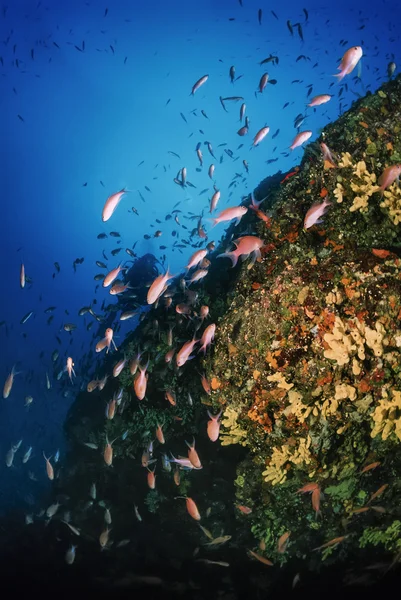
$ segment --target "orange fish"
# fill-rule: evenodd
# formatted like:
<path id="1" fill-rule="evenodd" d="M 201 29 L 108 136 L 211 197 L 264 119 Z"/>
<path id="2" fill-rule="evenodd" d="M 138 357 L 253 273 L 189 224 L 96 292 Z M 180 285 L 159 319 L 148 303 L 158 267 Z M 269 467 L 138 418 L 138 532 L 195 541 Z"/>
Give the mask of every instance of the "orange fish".
<path id="1" fill-rule="evenodd" d="M 382 494 L 388 486 L 388 484 L 384 484 L 374 493 L 371 496 L 367 503 L 368 505 L 373 500 Z"/>
<path id="2" fill-rule="evenodd" d="M 25 270 L 24 264 L 22 262 L 20 270 L 20 287 L 23 288 L 24 288 L 26 283 Z"/>
<path id="3" fill-rule="evenodd" d="M 399 181 L 401 174 L 401 164 L 397 164 L 388 167 L 384 170 L 378 181 L 382 193 L 388 187 L 396 180 Z"/>
<path id="4" fill-rule="evenodd" d="M 188 457 L 192 465 L 196 468 L 202 468 L 201 462 L 199 458 L 198 454 L 195 449 L 195 439 L 193 439 L 193 443 L 191 444 L 186 441 L 185 443 L 186 443 L 189 448 L 188 455 Z"/>
<path id="5" fill-rule="evenodd" d="M 313 97 L 309 103 L 306 105 L 309 107 L 314 107 L 319 106 L 330 101 L 332 97 L 331 95 L 325 94 L 321 94 L 323 95 L 318 95 Z"/>
<path id="6" fill-rule="evenodd" d="M 196 504 L 193 499 L 188 497 L 182 496 L 174 498 L 177 499 L 181 498 L 186 500 L 186 507 L 189 514 L 193 519 L 197 520 L 201 520 L 201 517 Z"/>
<path id="7" fill-rule="evenodd" d="M 112 399 L 107 405 L 106 410 L 106 417 L 110 420 L 112 420 L 113 419 L 115 415 L 116 405 L 116 399 Z"/>
<path id="8" fill-rule="evenodd" d="M 286 532 L 279 538 L 278 542 L 278 546 L 277 549 L 278 553 L 284 553 L 286 549 L 288 544 L 288 540 L 290 536 L 290 532 Z"/>
<path id="9" fill-rule="evenodd" d="M 71 383 L 72 381 L 72 376 L 73 374 L 76 378 L 76 374 L 73 367 L 74 367 L 73 359 L 70 357 L 68 357 L 67 360 L 66 366 L 66 370 L 69 376 Z"/>
<path id="10" fill-rule="evenodd" d="M 12 369 L 5 382 L 3 390 L 3 397 L 4 399 L 9 397 L 14 381 L 14 376 L 18 374 L 15 370 L 15 364 L 12 368 Z"/>
<path id="11" fill-rule="evenodd" d="M 149 364 L 149 360 L 143 370 L 139 365 L 139 372 L 136 377 L 134 383 L 134 390 L 138 400 L 143 400 L 146 394 L 148 376 L 146 373 Z"/>
<path id="12" fill-rule="evenodd" d="M 361 46 L 354 46 L 347 50 L 343 56 L 340 64 L 338 68 L 341 73 L 334 75 L 340 81 L 345 77 L 343 76 L 350 74 L 353 70 L 361 58 L 363 53 Z"/>
<path id="13" fill-rule="evenodd" d="M 273 566 L 273 563 L 267 559 L 260 555 L 250 550 L 249 549 L 249 554 L 255 558 L 260 562 L 268 566 Z"/>
<path id="14" fill-rule="evenodd" d="M 156 437 L 160 444 L 164 444 L 165 442 L 164 433 L 163 435 L 162 427 L 158 424 L 157 423 L 156 436 Z"/>
<path id="15" fill-rule="evenodd" d="M 49 480 L 53 480 L 54 478 L 54 471 L 53 467 L 50 462 L 51 457 L 47 458 L 43 451 L 43 455 L 45 459 L 46 463 L 46 469 Z"/>
<path id="16" fill-rule="evenodd" d="M 112 445 L 117 438 L 116 438 L 110 443 L 108 440 L 107 434 L 106 436 L 106 445 L 104 451 L 104 460 L 107 466 L 112 466 L 113 458 L 113 450 Z"/>
<path id="17" fill-rule="evenodd" d="M 175 484 L 178 486 L 180 485 L 180 475 L 179 470 L 177 467 L 174 471 L 174 475 L 173 476 Z"/>
<path id="18" fill-rule="evenodd" d="M 121 265 L 123 264 L 121 262 L 120 265 L 117 267 L 111 270 L 105 277 L 102 283 L 103 288 L 104 287 L 108 287 L 117 278 L 120 272 L 124 269 Z"/>
<path id="19" fill-rule="evenodd" d="M 377 462 L 374 462 L 367 465 L 361 470 L 361 474 L 376 468 L 377 467 L 381 464 L 378 460 Z"/>
<path id="20" fill-rule="evenodd" d="M 252 513 L 252 509 L 246 506 L 242 505 L 237 505 L 237 507 L 242 513 L 247 515 L 251 513 Z"/>
<path id="21" fill-rule="evenodd" d="M 176 405 L 176 400 L 175 393 L 172 391 L 166 391 L 165 396 L 165 397 L 173 407 L 174 406 Z"/>
<path id="22" fill-rule="evenodd" d="M 151 304 L 155 303 L 158 298 L 165 292 L 168 286 L 168 280 L 173 278 L 175 276 L 170 274 L 168 268 L 166 274 L 159 275 L 153 282 L 150 287 L 148 291 L 147 298 L 147 303 Z"/>
<path id="23" fill-rule="evenodd" d="M 104 206 L 102 214 L 102 221 L 104 222 L 108 221 L 116 209 L 122 197 L 126 192 L 125 187 L 117 193 L 115 193 L 108 197 Z"/>
<path id="24" fill-rule="evenodd" d="M 339 544 L 340 543 L 349 536 L 346 535 L 345 536 L 341 536 L 333 539 L 326 543 L 318 547 L 313 549 L 313 551 L 319 550 L 322 549 Z"/>
<path id="25" fill-rule="evenodd" d="M 213 416 L 208 410 L 207 413 L 210 418 L 210 421 L 208 421 L 207 428 L 207 433 L 210 440 L 214 442 L 218 440 L 219 436 L 220 428 L 220 423 L 219 419 L 223 411 L 220 411 L 217 415 Z"/>
<path id="26" fill-rule="evenodd" d="M 155 473 L 156 465 L 153 471 L 152 471 L 147 467 L 148 472 L 147 476 L 147 480 L 148 486 L 150 489 L 155 489 L 155 482 L 156 478 Z"/>

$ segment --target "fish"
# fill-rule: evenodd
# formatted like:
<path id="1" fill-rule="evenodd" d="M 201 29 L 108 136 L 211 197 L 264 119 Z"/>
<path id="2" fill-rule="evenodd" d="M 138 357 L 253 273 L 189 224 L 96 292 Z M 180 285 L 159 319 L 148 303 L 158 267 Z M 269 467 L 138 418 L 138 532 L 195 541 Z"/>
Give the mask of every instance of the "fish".
<path id="1" fill-rule="evenodd" d="M 20 320 L 20 324 L 25 324 L 30 318 L 34 313 L 34 311 L 29 311 L 28 313 L 24 315 L 22 319 Z"/>
<path id="2" fill-rule="evenodd" d="M 102 215 L 102 221 L 105 222 L 109 220 L 115 211 L 122 198 L 127 191 L 124 187 L 122 190 L 113 194 L 108 197 L 103 208 Z"/>
<path id="3" fill-rule="evenodd" d="M 27 451 L 25 453 L 22 459 L 22 463 L 26 464 L 25 463 L 30 459 L 32 451 L 32 447 L 29 447 Z"/>
<path id="4" fill-rule="evenodd" d="M 386 168 L 380 176 L 378 180 L 380 187 L 380 191 L 383 192 L 388 187 L 396 180 L 399 181 L 401 174 L 401 164 L 396 164 Z"/>
<path id="5" fill-rule="evenodd" d="M 201 520 L 201 516 L 195 502 L 192 498 L 183 496 L 180 496 L 175 499 L 182 498 L 186 500 L 186 506 L 188 514 L 195 520 Z"/>
<path id="6" fill-rule="evenodd" d="M 11 392 L 13 385 L 14 381 L 14 377 L 19 373 L 15 371 L 15 364 L 12 368 L 10 373 L 6 379 L 3 389 L 3 397 L 4 399 L 8 398 Z"/>
<path id="7" fill-rule="evenodd" d="M 167 281 L 175 276 L 171 275 L 167 269 L 167 273 L 163 275 L 159 275 L 153 282 L 150 287 L 148 291 L 147 298 L 147 303 L 151 304 L 155 303 L 158 298 L 165 292 L 168 286 Z"/>
<path id="8" fill-rule="evenodd" d="M 139 372 L 136 377 L 134 383 L 134 388 L 135 394 L 138 400 L 143 400 L 146 394 L 148 376 L 146 372 L 148 367 L 149 361 L 143 369 L 139 366 Z"/>
<path id="9" fill-rule="evenodd" d="M 239 238 L 233 242 L 236 247 L 234 251 L 226 252 L 218 255 L 216 258 L 230 258 L 233 268 L 237 265 L 238 260 L 240 256 L 247 256 L 251 254 L 253 258 L 253 264 L 255 260 L 261 256 L 260 249 L 264 244 L 263 240 L 255 236 L 244 236 Z"/>
<path id="10" fill-rule="evenodd" d="M 390 80 L 391 78 L 394 73 L 396 69 L 396 63 L 394 62 L 390 62 L 387 67 L 387 73 Z"/>
<path id="11" fill-rule="evenodd" d="M 220 423 L 219 419 L 223 411 L 220 411 L 217 415 L 213 415 L 208 411 L 207 410 L 208 417 L 209 415 L 210 420 L 207 425 L 207 433 L 210 440 L 214 442 L 218 440 L 219 436 L 220 428 Z"/>
<path id="12" fill-rule="evenodd" d="M 68 549 L 65 555 L 65 560 L 68 565 L 70 565 L 74 563 L 76 554 L 76 550 L 77 546 L 73 545 L 71 545 Z"/>
<path id="13" fill-rule="evenodd" d="M 270 127 L 265 126 L 258 131 L 254 138 L 253 142 L 253 146 L 255 146 L 255 147 L 267 136 L 270 130 Z"/>
<path id="14" fill-rule="evenodd" d="M 376 468 L 381 465 L 381 462 L 377 461 L 378 462 L 374 462 L 367 465 L 361 470 L 361 474 L 365 473 L 366 472 Z"/>
<path id="15" fill-rule="evenodd" d="M 314 225 L 322 222 L 320 218 L 324 215 L 328 208 L 332 204 L 326 197 L 322 203 L 314 203 L 311 207 L 307 212 L 304 219 L 304 230 L 308 229 Z"/>
<path id="16" fill-rule="evenodd" d="M 312 131 L 308 130 L 305 131 L 301 132 L 300 132 L 296 135 L 290 147 L 289 146 L 290 150 L 293 150 L 298 147 L 305 143 L 312 135 Z"/>
<path id="17" fill-rule="evenodd" d="M 258 89 L 259 87 L 259 92 L 262 93 L 266 86 L 268 81 L 269 77 L 268 73 L 264 73 L 261 77 L 260 79 Z"/>
<path id="18" fill-rule="evenodd" d="M 178 352 L 176 358 L 176 363 L 177 367 L 180 367 L 184 365 L 187 361 L 191 359 L 190 354 L 192 353 L 194 346 L 200 341 L 195 339 L 186 342 L 181 348 Z"/>
<path id="19" fill-rule="evenodd" d="M 200 340 L 201 347 L 199 348 L 198 352 L 202 351 L 205 356 L 207 347 L 211 344 L 214 338 L 216 328 L 216 324 L 210 324 L 205 330 Z"/>
<path id="20" fill-rule="evenodd" d="M 213 227 L 222 222 L 228 221 L 236 219 L 238 224 L 241 219 L 246 213 L 248 209 L 243 206 L 235 206 L 237 207 L 232 207 L 225 209 L 220 212 L 218 216 L 212 219 Z"/>
<path id="21" fill-rule="evenodd" d="M 54 478 L 54 471 L 53 467 L 50 462 L 50 460 L 52 457 L 47 458 L 43 451 L 43 456 L 46 462 L 46 470 L 49 480 L 53 480 Z"/>
<path id="22" fill-rule="evenodd" d="M 25 268 L 23 263 L 22 262 L 20 269 L 20 286 L 22 289 L 24 288 L 26 283 Z"/>
<path id="23" fill-rule="evenodd" d="M 189 95 L 194 95 L 195 93 L 201 86 L 205 84 L 209 77 L 208 73 L 196 81 L 192 88 L 191 94 Z"/>
<path id="24" fill-rule="evenodd" d="M 189 448 L 188 453 L 188 457 L 190 461 L 194 468 L 198 469 L 202 468 L 201 462 L 198 455 L 197 451 L 195 449 L 195 440 L 194 438 L 192 444 L 186 441 L 185 442 Z"/>
<path id="25" fill-rule="evenodd" d="M 249 554 L 263 564 L 267 565 L 268 566 L 273 566 L 273 564 L 271 561 L 264 557 L 250 550 L 249 549 Z"/>
<path id="26" fill-rule="evenodd" d="M 340 73 L 333 75 L 340 81 L 347 75 L 351 73 L 362 57 L 363 53 L 361 46 L 355 46 L 350 48 L 345 52 L 339 65 L 338 69 Z"/>
<path id="27" fill-rule="evenodd" d="M 318 95 L 313 97 L 309 103 L 307 105 L 308 107 L 312 107 L 319 106 L 328 102 L 331 100 L 332 96 L 328 94 L 321 94 L 323 95 Z"/>

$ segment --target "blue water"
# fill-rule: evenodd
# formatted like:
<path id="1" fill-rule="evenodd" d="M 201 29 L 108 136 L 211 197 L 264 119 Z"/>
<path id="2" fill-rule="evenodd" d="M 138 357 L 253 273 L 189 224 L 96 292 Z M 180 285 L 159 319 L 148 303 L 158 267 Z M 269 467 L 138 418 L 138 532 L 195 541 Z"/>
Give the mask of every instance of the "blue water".
<path id="1" fill-rule="evenodd" d="M 302 149 L 287 151 L 296 133 L 293 120 L 301 113 L 308 115 L 301 129 L 311 129 L 315 140 L 324 124 L 337 118 L 359 96 L 376 89 L 387 77 L 387 63 L 399 59 L 401 5 L 396 2 L 307 2 L 308 20 L 299 2 L 263 3 L 259 0 L 215 0 L 192 2 L 181 0 L 118 1 L 108 2 L 61 1 L 33 2 L 17 0 L 2 4 L 0 17 L 1 247 L 1 282 L 0 307 L 1 357 L 0 370 L 2 383 L 15 363 L 19 372 L 9 398 L 0 400 L 0 510 L 3 515 L 12 508 L 24 515 L 49 487 L 42 451 L 48 456 L 65 450 L 62 423 L 75 396 L 101 368 L 103 357 L 95 354 L 97 323 L 87 332 L 91 316 L 78 317 L 78 310 L 97 298 L 96 313 L 102 304 L 116 301 L 93 278 L 101 270 L 95 264 L 105 250 L 109 270 L 130 257 L 123 251 L 135 243 L 138 256 L 151 252 L 175 273 L 180 273 L 193 249 L 174 250 L 173 242 L 187 237 L 198 221 L 185 217 L 209 213 L 209 201 L 214 189 L 206 171 L 212 162 L 216 165 L 215 182 L 222 196 L 217 210 L 236 205 L 266 177 L 280 169 L 285 173 L 301 161 Z M 357 69 L 339 85 L 333 76 L 346 48 L 361 44 L 364 54 L 359 74 Z M 244 96 L 250 121 L 249 135 L 238 137 L 240 102 L 227 101 L 224 113 L 218 96 Z M 108 223 L 102 223 L 101 214 L 107 196 L 125 187 L 129 190 Z M 59 382 L 54 375 L 64 367 L 67 356 L 73 356 L 77 378 L 72 386 L 65 373 Z M 309 98 L 322 93 L 334 94 L 329 104 L 304 111 Z M 187 179 L 197 187 L 182 189 L 172 181 L 181 167 L 187 167 Z M 267 124 L 271 132 L 259 146 L 250 150 L 254 134 Z M 263 94 L 254 94 L 264 71 L 278 84 L 268 84 Z M 5 465 L 6 452 L 22 438 L 22 443 L 10 468 Z M 18 286 L 21 261 L 33 282 L 22 289 Z M 193 95 L 189 95 L 194 82 L 207 73 L 210 79 Z M 295 28 L 292 37 L 285 22 L 302 24 L 304 43 Z M 96 239 L 100 232 L 119 231 L 121 238 Z M 221 224 L 211 232 L 208 241 L 218 240 L 225 230 Z M 133 325 L 126 320 L 118 333 L 120 342 Z M 164 218 L 177 204 L 179 223 Z M 279 64 L 258 65 L 271 54 L 279 57 Z M 204 166 L 199 170 L 196 146 L 201 141 Z M 31 460 L 22 465 L 22 456 L 29 446 L 34 447 Z M 92 352 L 89 371 L 82 363 L 85 353 Z M 66 322 L 78 325 L 71 334 L 61 328 Z M 45 309 L 56 306 L 50 326 Z M 35 313 L 23 326 L 19 322 L 29 310 Z M 144 234 L 152 235 L 159 228 L 163 236 L 144 240 Z M 28 394 L 35 398 L 28 410 L 23 403 Z M 204 141 L 210 141 L 217 159 L 211 157 Z M 57 349 L 61 355 L 54 366 L 50 354 Z M 230 83 L 229 68 L 235 66 L 236 82 Z M 113 259 L 110 251 L 120 245 L 124 249 Z M 73 269 L 73 260 L 83 257 L 84 262 Z M 258 8 L 263 8 L 262 23 L 258 22 Z M 249 175 L 243 167 L 243 158 L 249 163 Z M 47 390 L 46 371 L 52 383 Z M 236 185 L 228 188 L 237 173 Z M 224 150 L 231 149 L 233 159 Z"/>

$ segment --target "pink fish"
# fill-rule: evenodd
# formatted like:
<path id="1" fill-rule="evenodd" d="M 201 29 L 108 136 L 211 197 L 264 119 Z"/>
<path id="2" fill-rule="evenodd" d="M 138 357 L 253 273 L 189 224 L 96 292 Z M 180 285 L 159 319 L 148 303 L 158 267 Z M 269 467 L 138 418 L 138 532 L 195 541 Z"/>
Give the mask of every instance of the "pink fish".
<path id="1" fill-rule="evenodd" d="M 308 140 L 312 135 L 312 131 L 308 130 L 303 132 L 299 132 L 295 137 L 290 147 L 291 150 L 294 150 L 295 148 L 300 146 Z"/>
<path id="2" fill-rule="evenodd" d="M 206 255 L 207 255 L 208 251 L 207 249 L 200 249 L 202 250 L 198 250 L 194 253 L 192 255 L 190 258 L 188 263 L 185 268 L 189 270 L 193 267 L 197 266 L 203 259 Z"/>
<path id="3" fill-rule="evenodd" d="M 96 344 L 96 349 L 95 347 L 96 352 L 100 352 L 101 351 L 107 346 L 107 350 L 106 354 L 109 352 L 111 344 L 113 344 L 115 350 L 117 350 L 117 348 L 113 339 L 113 331 L 111 328 L 107 328 L 105 332 L 105 337 Z"/>
<path id="4" fill-rule="evenodd" d="M 211 164 L 208 171 L 208 175 L 210 179 L 213 179 L 213 176 L 215 168 L 214 164 Z"/>
<path id="5" fill-rule="evenodd" d="M 121 294 L 130 289 L 131 289 L 129 284 L 126 285 L 122 283 L 115 283 L 111 288 L 109 292 L 112 295 L 117 295 Z"/>
<path id="6" fill-rule="evenodd" d="M 398 164 L 387 167 L 382 174 L 379 178 L 378 182 L 380 186 L 380 190 L 383 192 L 387 187 L 389 187 L 396 179 L 399 184 L 399 180 L 401 173 L 401 164 Z"/>
<path id="7" fill-rule="evenodd" d="M 314 107 L 319 106 L 330 101 L 332 96 L 327 94 L 321 94 L 323 95 L 318 95 L 313 97 L 307 106 L 310 107 Z"/>
<path id="8" fill-rule="evenodd" d="M 243 103 L 240 108 L 240 119 L 238 120 L 242 121 L 245 113 L 246 108 L 246 104 L 244 103 Z"/>
<path id="9" fill-rule="evenodd" d="M 331 152 L 327 145 L 324 143 L 320 143 L 320 147 L 323 154 L 323 156 L 324 160 L 330 163 L 334 166 L 336 166 L 336 164 L 334 160 Z"/>
<path id="10" fill-rule="evenodd" d="M 102 214 L 102 218 L 103 222 L 108 221 L 116 209 L 122 197 L 127 191 L 124 187 L 121 191 L 115 193 L 108 197 L 104 206 Z"/>
<path id="11" fill-rule="evenodd" d="M 192 339 L 184 344 L 177 354 L 176 359 L 177 368 L 178 367 L 180 367 L 184 365 L 189 359 L 194 347 L 199 341 L 200 340 Z"/>
<path id="12" fill-rule="evenodd" d="M 252 264 L 261 256 L 260 252 L 260 248 L 265 244 L 260 238 L 253 236 L 244 236 L 239 238 L 233 242 L 236 246 L 236 249 L 233 251 L 224 253 L 217 256 L 216 258 L 226 257 L 231 259 L 232 263 L 232 267 L 235 267 L 237 263 L 240 256 L 247 256 L 252 254 L 253 256 Z"/>
<path id="13" fill-rule="evenodd" d="M 253 142 L 253 146 L 257 146 L 267 135 L 271 129 L 267 126 L 260 129 L 255 136 Z"/>
<path id="14" fill-rule="evenodd" d="M 269 77 L 268 73 L 264 73 L 261 78 L 259 84 L 259 92 L 262 93 L 266 86 L 268 81 Z"/>
<path id="15" fill-rule="evenodd" d="M 210 213 L 212 213 L 216 208 L 220 198 L 221 194 L 222 193 L 218 190 L 215 190 L 215 192 L 212 197 L 210 203 Z"/>
<path id="16" fill-rule="evenodd" d="M 126 364 L 127 360 L 127 359 L 124 355 L 124 358 L 120 359 L 113 369 L 113 377 L 118 377 L 121 372 L 124 368 Z"/>
<path id="17" fill-rule="evenodd" d="M 331 204 L 326 197 L 322 203 L 314 203 L 311 207 L 307 212 L 304 221 L 304 229 L 307 230 L 315 224 L 322 223 L 320 218 L 324 215 L 328 208 Z"/>
<path id="18" fill-rule="evenodd" d="M 139 372 L 136 377 L 134 383 L 134 390 L 138 400 L 143 400 L 146 394 L 148 376 L 146 373 L 149 364 L 149 360 L 143 370 L 139 365 Z"/>
<path id="19" fill-rule="evenodd" d="M 153 282 L 148 291 L 147 298 L 147 303 L 151 304 L 155 303 L 158 298 L 164 293 L 168 286 L 167 281 L 175 276 L 171 275 L 167 269 L 167 273 L 164 275 L 159 275 Z"/>
<path id="20" fill-rule="evenodd" d="M 204 355 L 206 353 L 206 349 L 211 343 L 214 338 L 216 328 L 216 324 L 210 324 L 205 330 L 200 341 L 201 345 L 202 344 L 198 351 L 198 352 L 203 351 Z"/>
<path id="21" fill-rule="evenodd" d="M 72 358 L 70 357 L 68 357 L 65 369 L 68 373 L 71 383 L 72 381 L 72 376 L 73 374 L 76 378 L 76 374 L 73 367 L 74 367 L 74 363 Z"/>
<path id="22" fill-rule="evenodd" d="M 194 272 L 191 278 L 188 283 L 188 285 L 189 285 L 202 279 L 208 274 L 208 270 L 206 269 L 198 269 L 198 270 Z"/>
<path id="23" fill-rule="evenodd" d="M 123 263 L 119 263 L 121 264 L 116 268 L 110 271 L 105 277 L 102 283 L 103 287 L 107 287 L 112 284 L 115 279 L 117 279 L 118 276 L 121 271 L 125 269 L 120 265 Z"/>
<path id="24" fill-rule="evenodd" d="M 214 226 L 222 222 L 228 221 L 236 219 L 238 224 L 241 219 L 246 213 L 248 209 L 243 206 L 237 206 L 235 207 L 231 207 L 224 210 L 219 214 L 216 218 L 212 219 L 213 225 Z"/>
<path id="25" fill-rule="evenodd" d="M 333 76 L 338 77 L 338 81 L 341 81 L 344 77 L 346 75 L 350 74 L 358 63 L 361 58 L 363 54 L 362 48 L 358 45 L 347 50 L 343 56 L 340 64 L 338 68 L 341 72 Z"/>
<path id="26" fill-rule="evenodd" d="M 22 262 L 20 269 L 20 287 L 23 288 L 25 287 L 26 281 L 25 268 L 23 263 Z"/>
<path id="27" fill-rule="evenodd" d="M 185 442 L 187 445 L 189 449 L 188 453 L 188 457 L 194 468 L 200 469 L 202 466 L 197 452 L 195 449 L 195 440 L 194 438 L 192 444 L 186 441 Z"/>
<path id="28" fill-rule="evenodd" d="M 207 433 L 210 440 L 214 442 L 218 440 L 220 429 L 220 423 L 219 419 L 223 411 L 220 411 L 217 415 L 213 416 L 208 410 L 207 413 L 211 420 L 209 422 L 208 420 L 207 429 Z"/>
<path id="29" fill-rule="evenodd" d="M 194 95 L 197 90 L 208 80 L 209 75 L 208 74 L 203 76 L 198 80 L 196 82 L 193 86 L 192 88 L 191 95 Z"/>

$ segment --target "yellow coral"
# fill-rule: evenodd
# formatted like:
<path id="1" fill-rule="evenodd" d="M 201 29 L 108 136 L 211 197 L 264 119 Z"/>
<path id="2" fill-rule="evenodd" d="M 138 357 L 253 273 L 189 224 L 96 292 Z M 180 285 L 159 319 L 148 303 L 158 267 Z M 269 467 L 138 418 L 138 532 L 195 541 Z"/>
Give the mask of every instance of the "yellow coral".
<path id="1" fill-rule="evenodd" d="M 342 153 L 341 159 L 338 164 L 340 168 L 343 168 L 352 166 L 351 154 L 348 152 L 344 153 Z"/>
<path id="2" fill-rule="evenodd" d="M 286 382 L 284 377 L 282 373 L 278 372 L 277 372 L 270 376 L 267 376 L 267 380 L 273 382 L 278 382 L 278 388 L 289 390 L 290 389 L 295 385 L 292 382 L 291 384 Z"/>
<path id="3" fill-rule="evenodd" d="M 285 464 L 289 462 L 295 465 L 308 464 L 311 462 L 311 454 L 309 449 L 311 444 L 311 439 L 309 435 L 307 438 L 300 438 L 298 447 L 293 447 L 288 444 L 285 444 L 280 447 L 274 447 L 270 461 L 262 475 L 264 476 L 265 481 L 270 482 L 273 486 L 285 482 L 287 475 L 287 470 L 283 468 Z"/>
<path id="4" fill-rule="evenodd" d="M 353 319 L 344 324 L 340 318 L 336 316 L 332 333 L 325 333 L 324 338 L 325 342 L 329 345 L 329 349 L 324 350 L 324 356 L 329 359 L 337 361 L 337 365 L 342 366 L 348 363 L 351 356 L 357 355 L 360 360 L 365 360 L 365 345 L 372 350 L 376 357 L 382 356 L 383 352 L 383 346 L 388 344 L 388 340 L 385 336 L 385 330 L 382 324 L 378 320 L 375 324 L 375 329 L 372 329 L 357 319 Z M 360 368 L 358 363 L 353 360 L 353 371 L 356 375 Z"/>
<path id="5" fill-rule="evenodd" d="M 382 208 L 386 208 L 388 211 L 389 217 L 395 225 L 401 224 L 401 190 L 400 186 L 395 182 L 389 189 L 384 191 L 383 195 L 383 199 L 380 205 Z"/>
<path id="6" fill-rule="evenodd" d="M 389 395 L 386 389 L 382 389 L 382 394 L 383 398 L 379 403 L 374 412 L 372 418 L 374 422 L 374 426 L 370 436 L 374 438 L 379 434 L 381 434 L 382 439 L 385 440 L 393 433 L 395 434 L 399 441 L 401 441 L 401 391 L 395 390 L 391 390 L 392 394 L 392 400 L 388 399 Z"/>
<path id="7" fill-rule="evenodd" d="M 336 187 L 333 192 L 333 193 L 336 198 L 338 203 L 342 203 L 343 202 L 344 192 L 345 192 L 344 188 L 341 183 L 337 183 Z"/>
<path id="8" fill-rule="evenodd" d="M 307 419 L 312 410 L 312 407 L 306 406 L 302 401 L 302 397 L 300 393 L 294 390 L 289 390 L 288 397 L 290 404 L 284 409 L 283 413 L 286 417 L 291 414 L 296 416 L 298 420 L 302 423 Z"/>
<path id="9" fill-rule="evenodd" d="M 225 446 L 233 444 L 239 444 L 246 447 L 247 442 L 246 438 L 247 436 L 247 432 L 241 429 L 237 422 L 238 416 L 238 412 L 231 407 L 228 406 L 224 413 L 221 421 L 223 428 L 228 430 L 228 433 L 222 432 L 220 436 L 221 445 Z"/>
<path id="10" fill-rule="evenodd" d="M 370 174 L 367 170 L 366 165 L 364 161 L 359 161 L 353 168 L 353 172 L 357 179 L 353 179 L 351 182 L 351 189 L 359 195 L 354 197 L 353 203 L 349 210 L 352 212 L 359 210 L 362 212 L 367 212 L 368 208 L 368 201 L 372 194 L 379 190 L 380 186 L 374 185 L 376 182 L 376 177 L 375 173 Z"/>

